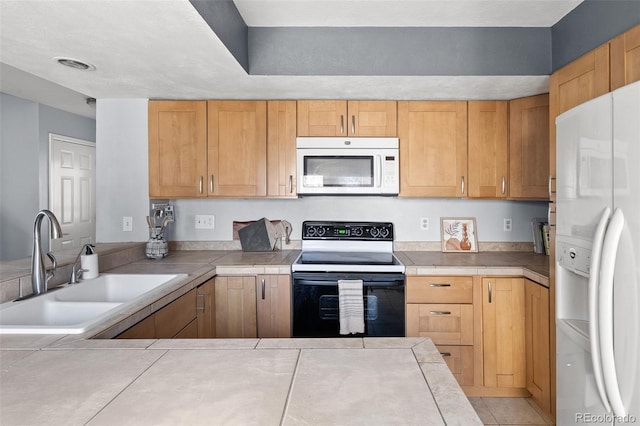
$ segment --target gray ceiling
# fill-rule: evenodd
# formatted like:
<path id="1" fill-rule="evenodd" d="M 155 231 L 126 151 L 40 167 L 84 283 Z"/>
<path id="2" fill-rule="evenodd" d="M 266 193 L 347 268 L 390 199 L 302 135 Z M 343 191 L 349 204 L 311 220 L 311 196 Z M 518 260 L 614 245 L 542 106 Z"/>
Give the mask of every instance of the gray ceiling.
<path id="1" fill-rule="evenodd" d="M 324 71 L 323 55 L 309 55 L 321 75 L 274 72 L 248 73 L 188 0 L 49 0 L 0 0 L 0 91 L 86 116 L 95 116 L 95 110 L 84 103 L 87 96 L 97 98 L 260 99 L 348 98 L 355 99 L 507 99 L 545 92 L 548 85 L 548 74 L 488 75 L 466 75 L 399 72 L 389 76 L 377 71 L 369 75 L 331 75 Z M 549 28 L 580 4 L 581 0 L 399 0 L 392 1 L 364 0 L 235 0 L 234 5 L 251 33 L 252 27 L 260 27 L 261 34 L 283 33 L 282 27 L 374 27 L 417 28 L 427 32 L 429 27 L 482 27 L 489 31 L 496 27 L 514 27 L 518 33 L 525 28 Z M 52 59 L 59 56 L 81 59 L 95 65 L 96 71 L 81 71 L 60 66 Z M 277 63 L 279 58 L 264 52 L 262 57 Z"/>

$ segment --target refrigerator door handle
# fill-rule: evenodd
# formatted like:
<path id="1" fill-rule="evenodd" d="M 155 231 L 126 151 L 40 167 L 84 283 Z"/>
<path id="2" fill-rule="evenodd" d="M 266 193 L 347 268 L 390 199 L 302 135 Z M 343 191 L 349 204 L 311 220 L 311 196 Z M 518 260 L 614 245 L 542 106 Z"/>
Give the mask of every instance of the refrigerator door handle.
<path id="1" fill-rule="evenodd" d="M 588 290 L 589 336 L 590 342 L 592 366 L 597 387 L 600 398 L 607 412 L 611 412 L 611 407 L 605 389 L 600 349 L 600 340 L 598 326 L 598 288 L 603 245 L 607 226 L 611 213 L 611 209 L 607 206 L 602 213 L 596 229 L 593 241 L 589 273 Z"/>
<path id="2" fill-rule="evenodd" d="M 608 227 L 603 246 L 602 263 L 600 274 L 599 303 L 598 315 L 599 321 L 600 348 L 605 387 L 614 415 L 623 417 L 627 414 L 621 397 L 617 378 L 614 353 L 613 330 L 613 282 L 618 246 L 624 225 L 624 215 L 618 207 L 614 212 Z"/>

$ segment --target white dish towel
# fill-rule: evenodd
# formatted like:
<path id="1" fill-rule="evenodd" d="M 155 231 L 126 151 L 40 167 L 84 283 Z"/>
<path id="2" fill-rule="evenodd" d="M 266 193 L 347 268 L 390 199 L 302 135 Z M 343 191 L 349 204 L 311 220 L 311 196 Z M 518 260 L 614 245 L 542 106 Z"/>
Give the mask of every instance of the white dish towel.
<path id="1" fill-rule="evenodd" d="M 359 333 L 364 333 L 364 316 L 363 293 L 363 280 L 338 280 L 339 304 L 339 312 L 340 334 L 343 335 Z"/>

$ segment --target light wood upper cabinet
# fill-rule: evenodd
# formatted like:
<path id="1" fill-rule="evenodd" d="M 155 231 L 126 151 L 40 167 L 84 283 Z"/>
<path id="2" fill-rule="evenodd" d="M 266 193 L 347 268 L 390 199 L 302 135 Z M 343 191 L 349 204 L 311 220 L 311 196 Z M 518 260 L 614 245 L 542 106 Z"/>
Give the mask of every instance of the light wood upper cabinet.
<path id="1" fill-rule="evenodd" d="M 299 100 L 297 104 L 297 132 L 298 136 L 348 136 L 371 137 L 393 137 L 397 135 L 397 109 L 395 101 L 356 101 L 334 100 L 327 101 L 323 100 Z"/>
<path id="2" fill-rule="evenodd" d="M 258 275 L 256 280 L 257 312 L 257 317 L 258 337 L 263 338 L 287 338 L 291 337 L 291 307 L 292 301 L 290 275 Z"/>
<path id="3" fill-rule="evenodd" d="M 484 277 L 482 281 L 483 298 L 482 311 L 484 386 L 500 388 L 525 388 L 526 384 L 525 351 L 525 291 L 523 278 L 490 278 Z"/>
<path id="4" fill-rule="evenodd" d="M 266 160 L 267 156 L 266 131 L 267 120 L 266 101 L 208 101 L 208 170 L 206 185 L 209 196 L 230 197 L 258 197 L 266 195 Z"/>
<path id="5" fill-rule="evenodd" d="M 631 83 L 640 80 L 640 25 L 637 25 L 626 32 L 615 38 L 610 42 L 611 66 L 611 91 Z"/>
<path id="6" fill-rule="evenodd" d="M 468 106 L 468 198 L 507 198 L 509 181 L 508 170 L 508 103 L 504 101 L 469 101 Z"/>
<path id="7" fill-rule="evenodd" d="M 549 94 L 543 94 L 514 100 L 509 103 L 510 116 L 509 121 L 510 126 L 509 149 L 509 197 L 513 199 L 549 199 L 549 135 L 548 131 L 549 125 Z"/>
<path id="8" fill-rule="evenodd" d="M 525 278 L 525 333 L 526 339 L 525 343 L 526 351 L 526 386 L 535 402 L 542 408 L 545 413 L 550 414 L 551 410 L 550 367 L 550 332 L 549 309 L 549 289 Z"/>
<path id="9" fill-rule="evenodd" d="M 297 197 L 296 174 L 296 101 L 267 101 L 267 197 Z"/>
<path id="10" fill-rule="evenodd" d="M 400 139 L 400 196 L 409 197 L 466 197 L 467 157 L 467 101 L 399 101 L 398 106 L 398 135 Z"/>
<path id="11" fill-rule="evenodd" d="M 148 107 L 149 117 L 149 196 L 159 198 L 178 198 L 201 197 L 206 196 L 206 191 L 201 189 L 200 182 L 204 180 L 207 174 L 207 105 L 205 101 L 149 101 Z"/>
<path id="12" fill-rule="evenodd" d="M 550 116 L 549 127 L 549 143 L 550 161 L 549 165 L 552 176 L 555 180 L 556 161 L 555 157 L 556 143 L 556 133 L 555 118 L 562 113 L 584 102 L 609 92 L 610 84 L 610 78 L 609 43 L 597 48 L 553 73 L 550 77 L 549 84 L 549 112 Z"/>

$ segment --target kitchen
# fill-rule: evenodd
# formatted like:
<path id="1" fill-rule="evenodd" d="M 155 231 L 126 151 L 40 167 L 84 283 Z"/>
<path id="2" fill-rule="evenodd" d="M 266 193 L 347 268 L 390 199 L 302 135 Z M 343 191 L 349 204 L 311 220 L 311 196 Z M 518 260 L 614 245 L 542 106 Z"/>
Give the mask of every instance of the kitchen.
<path id="1" fill-rule="evenodd" d="M 98 178 L 97 182 L 98 204 L 97 208 L 98 234 L 97 240 L 103 242 L 144 241 L 147 237 L 146 227 L 137 225 L 148 213 L 148 173 L 145 160 L 139 161 L 146 156 L 147 99 L 103 99 L 98 96 L 97 126 Z M 357 217 L 366 220 L 390 220 L 396 224 L 397 241 L 436 242 L 440 240 L 438 218 L 446 216 L 463 216 L 468 211 L 472 211 L 480 226 L 479 233 L 481 241 L 515 242 L 530 241 L 528 225 L 531 217 L 546 217 L 546 203 L 524 202 L 439 199 L 421 200 L 417 199 L 373 198 L 357 199 L 359 206 L 365 207 L 365 215 Z M 207 241 L 226 241 L 231 239 L 231 221 L 236 220 L 251 220 L 259 218 L 253 215 L 239 218 L 236 212 L 253 210 L 273 219 L 282 218 L 300 224 L 312 214 L 318 214 L 323 219 L 345 219 L 339 212 L 348 211 L 354 200 L 347 198 L 330 198 L 332 209 L 327 208 L 327 199 L 307 197 L 297 200 L 176 200 L 176 211 L 184 218 L 203 213 L 216 215 L 216 228 L 212 231 L 194 231 L 191 219 L 177 221 L 171 239 L 186 241 L 202 241 L 203 247 L 207 247 Z M 135 218 L 132 232 L 122 232 L 120 219 L 123 215 Z M 505 216 L 513 219 L 513 231 L 505 237 L 502 220 Z M 418 231 L 420 219 L 426 215 L 430 218 L 431 226 L 427 231 Z M 296 226 L 292 236 L 295 241 L 300 239 L 300 226 Z M 356 98 L 365 96 L 346 91 L 347 98 Z M 303 95 L 292 94 L 293 98 L 304 99 Z M 591 48 L 610 37 L 606 36 Z M 110 164 L 120 164 L 116 170 Z M 126 193 L 121 192 L 122 187 L 129 189 Z M 432 248 L 438 249 L 438 244 L 432 244 Z M 460 85 L 466 84 L 463 77 Z M 287 212 L 287 216 L 282 215 L 283 210 Z M 268 98 L 280 98 L 274 95 Z"/>

